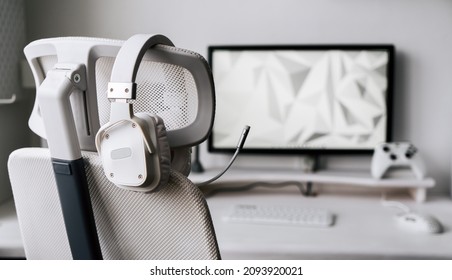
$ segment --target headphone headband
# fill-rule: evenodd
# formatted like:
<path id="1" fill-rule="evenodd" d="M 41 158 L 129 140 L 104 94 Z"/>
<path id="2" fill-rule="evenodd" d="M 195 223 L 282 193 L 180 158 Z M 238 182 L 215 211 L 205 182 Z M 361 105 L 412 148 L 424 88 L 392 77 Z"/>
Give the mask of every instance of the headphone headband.
<path id="1" fill-rule="evenodd" d="M 136 86 L 135 81 L 139 66 L 147 50 L 159 44 L 163 45 L 174 46 L 172 42 L 165 36 L 158 34 L 157 35 L 151 34 L 137 34 L 128 39 L 123 45 L 116 58 L 112 71 L 110 83 L 108 85 L 108 99 L 123 99 L 128 100 L 136 98 Z M 111 114 L 113 117 L 115 114 Z"/>
<path id="2" fill-rule="evenodd" d="M 174 46 L 172 42 L 165 36 L 158 34 L 157 35 L 151 34 L 138 34 L 129 38 L 123 45 L 120 51 L 119 51 L 112 70 L 111 78 L 111 82 L 126 83 L 134 83 L 135 81 L 137 72 L 142 59 L 147 50 L 158 44 L 161 44 L 170 46 Z"/>

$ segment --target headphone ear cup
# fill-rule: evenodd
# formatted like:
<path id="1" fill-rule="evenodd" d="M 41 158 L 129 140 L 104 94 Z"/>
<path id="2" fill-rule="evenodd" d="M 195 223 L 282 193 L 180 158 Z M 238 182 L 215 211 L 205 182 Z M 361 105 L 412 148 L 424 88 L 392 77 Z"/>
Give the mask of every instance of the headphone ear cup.
<path id="1" fill-rule="evenodd" d="M 160 164 L 160 174 L 161 182 L 155 190 L 157 190 L 164 186 L 168 182 L 169 176 L 171 169 L 171 153 L 169 143 L 167 139 L 167 134 L 165 126 L 162 118 L 154 114 L 145 112 L 135 113 L 135 116 L 147 122 L 155 122 L 155 132 L 151 131 L 144 133 L 155 133 L 155 137 L 156 141 L 155 145 L 156 151 L 158 155 Z M 153 171 L 158 173 L 158 170 Z M 150 138 L 153 139 L 152 135 Z"/>
<path id="2" fill-rule="evenodd" d="M 96 146 L 102 159 L 105 174 L 110 181 L 119 187 L 132 191 L 145 192 L 155 191 L 167 184 L 169 178 L 170 168 L 170 152 L 165 127 L 161 118 L 145 114 L 140 114 L 129 119 L 125 119 L 112 123 L 108 123 L 101 127 L 96 136 Z"/>
<path id="3" fill-rule="evenodd" d="M 158 116 L 154 114 L 145 112 L 141 112 L 134 115 L 146 121 L 151 121 L 150 118 L 158 119 L 156 126 L 159 135 L 157 135 L 158 142 L 157 146 L 159 151 L 162 155 L 161 157 L 165 165 L 169 162 L 169 168 L 170 168 L 179 172 L 185 176 L 189 176 L 191 169 L 191 148 L 183 148 L 171 149 L 167 140 L 166 135 L 166 130 L 162 119 Z M 168 170 L 166 167 L 164 169 Z"/>

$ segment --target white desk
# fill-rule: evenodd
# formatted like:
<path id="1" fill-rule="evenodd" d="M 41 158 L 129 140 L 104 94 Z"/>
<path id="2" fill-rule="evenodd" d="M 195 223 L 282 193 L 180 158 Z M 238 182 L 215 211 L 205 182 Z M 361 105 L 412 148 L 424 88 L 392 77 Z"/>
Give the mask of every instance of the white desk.
<path id="1" fill-rule="evenodd" d="M 217 194 L 207 199 L 212 216 L 221 252 L 223 259 L 431 259 L 452 259 L 452 201 L 445 197 L 429 197 L 425 203 L 417 203 L 407 196 L 403 196 L 397 199 L 407 205 L 413 210 L 434 215 L 442 222 L 445 228 L 445 232 L 437 235 L 419 234 L 404 231 L 396 226 L 394 216 L 399 210 L 382 206 L 380 193 L 365 189 L 357 189 L 364 191 L 354 192 L 347 191 L 343 192 L 324 191 L 315 197 L 304 197 L 296 187 L 277 188 L 278 189 L 262 188 L 257 188 L 251 191 Z M 300 205 L 309 208 L 326 208 L 336 214 L 336 221 L 334 226 L 327 228 L 312 228 L 289 226 L 276 226 L 245 224 L 241 224 L 225 221 L 224 216 L 233 204 L 251 204 Z M 191 179 L 200 180 L 200 175 L 193 175 Z M 224 185 L 227 178 L 214 186 Z"/>
<path id="2" fill-rule="evenodd" d="M 429 197 L 425 203 L 417 203 L 407 196 L 403 202 L 414 210 L 432 214 L 440 220 L 445 227 L 445 233 L 438 235 L 423 235 L 406 233 L 397 228 L 393 220 L 396 210 L 381 206 L 379 193 L 372 192 L 373 189 L 358 189 L 362 192 L 334 192 L 328 191 L 320 192 L 317 197 L 303 197 L 295 186 L 275 189 L 259 188 L 244 192 L 218 194 L 207 199 L 212 216 L 221 252 L 223 259 L 367 259 L 391 259 L 406 258 L 410 259 L 443 258 L 452 259 L 452 201 L 448 198 Z M 246 203 L 284 205 L 298 205 L 315 208 L 326 208 L 336 214 L 337 218 L 334 226 L 322 229 L 297 227 L 239 224 L 223 221 L 224 213 L 228 211 L 232 205 Z M 0 258 L 24 258 L 24 251 L 13 202 L 11 201 L 0 205 Z M 199 175 L 193 174 L 195 181 L 207 178 L 210 174 Z M 224 184 L 228 177 L 224 177 L 217 185 Z M 273 178 L 271 174 L 264 175 Z M 233 181 L 227 181 L 228 185 Z"/>
<path id="3" fill-rule="evenodd" d="M 14 205 L 13 200 L 0 204 L 0 259 L 25 258 L 25 254 L 19 226 Z"/>

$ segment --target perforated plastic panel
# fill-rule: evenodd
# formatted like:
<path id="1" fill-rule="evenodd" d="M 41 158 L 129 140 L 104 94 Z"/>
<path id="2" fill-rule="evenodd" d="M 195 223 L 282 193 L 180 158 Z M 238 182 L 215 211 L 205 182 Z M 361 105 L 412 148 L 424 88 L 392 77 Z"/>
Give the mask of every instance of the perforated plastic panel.
<path id="1" fill-rule="evenodd" d="M 134 112 L 149 112 L 154 113 L 163 118 L 167 130 L 173 130 L 185 127 L 193 122 L 196 116 L 197 111 L 198 97 L 194 80 L 190 72 L 184 68 L 174 65 L 147 61 L 143 61 L 138 71 L 136 80 L 137 86 L 137 96 L 134 102 Z M 107 98 L 107 85 L 110 80 L 111 72 L 114 62 L 114 58 L 103 57 L 99 59 L 96 64 L 96 76 L 98 97 L 99 117 L 101 126 L 109 121 L 110 107 L 110 103 Z"/>

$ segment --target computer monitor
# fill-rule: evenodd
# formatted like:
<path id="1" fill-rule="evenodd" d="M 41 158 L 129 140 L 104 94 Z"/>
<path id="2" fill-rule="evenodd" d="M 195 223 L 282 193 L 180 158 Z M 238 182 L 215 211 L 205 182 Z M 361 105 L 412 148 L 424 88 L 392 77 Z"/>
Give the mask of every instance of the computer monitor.
<path id="1" fill-rule="evenodd" d="M 348 154 L 371 153 L 376 144 L 390 140 L 391 128 L 391 100 L 393 85 L 394 46 L 390 45 L 299 45 L 295 46 L 209 46 L 208 55 L 214 77 L 216 93 L 216 114 L 213 129 L 208 142 L 209 152 L 233 152 L 236 148 L 237 140 L 244 125 L 252 126 L 247 141 L 243 149 L 243 153 L 276 154 Z"/>

